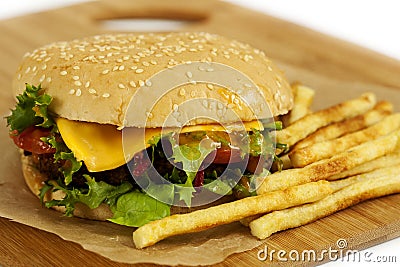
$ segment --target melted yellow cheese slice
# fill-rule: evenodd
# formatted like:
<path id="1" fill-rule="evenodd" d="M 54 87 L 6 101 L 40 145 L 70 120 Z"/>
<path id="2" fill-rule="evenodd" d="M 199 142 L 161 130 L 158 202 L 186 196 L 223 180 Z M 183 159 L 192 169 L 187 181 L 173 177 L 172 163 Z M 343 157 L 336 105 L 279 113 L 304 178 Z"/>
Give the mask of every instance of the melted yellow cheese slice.
<path id="1" fill-rule="evenodd" d="M 56 122 L 61 135 L 65 143 L 71 150 L 77 159 L 83 161 L 90 172 L 96 172 L 113 169 L 123 165 L 133 158 L 134 154 L 148 147 L 149 147 L 148 141 L 161 133 L 167 133 L 173 131 L 173 129 L 151 128 L 144 130 L 140 128 L 129 127 L 124 129 L 124 133 L 115 126 L 111 125 L 73 121 L 62 118 L 57 118 Z M 239 124 L 230 125 L 226 129 L 222 126 L 217 124 L 211 125 L 204 125 L 186 126 L 181 129 L 181 133 L 200 131 L 226 131 L 245 128 L 247 132 L 253 129 L 263 130 L 262 124 L 256 120 Z"/>

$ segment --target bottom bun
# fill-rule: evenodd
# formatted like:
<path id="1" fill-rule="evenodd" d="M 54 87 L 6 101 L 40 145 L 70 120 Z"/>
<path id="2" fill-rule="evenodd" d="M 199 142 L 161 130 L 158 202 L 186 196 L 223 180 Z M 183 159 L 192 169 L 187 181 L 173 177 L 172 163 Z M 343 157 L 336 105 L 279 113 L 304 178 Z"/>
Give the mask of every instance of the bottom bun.
<path id="1" fill-rule="evenodd" d="M 39 198 L 40 190 L 48 179 L 46 175 L 42 173 L 35 167 L 33 163 L 32 156 L 26 156 L 22 153 L 21 155 L 22 167 L 24 178 L 27 185 L 33 194 Z M 108 205 L 103 203 L 98 207 L 94 209 L 91 209 L 86 205 L 82 203 L 76 203 L 73 215 L 77 217 L 94 220 L 104 221 L 113 217 L 113 214 Z M 221 197 L 221 198 L 209 204 L 201 206 L 188 208 L 189 207 L 171 206 L 171 214 L 179 214 L 186 213 L 200 209 L 202 209 L 232 201 L 235 199 L 232 195 Z M 65 193 L 59 190 L 55 192 L 47 192 L 43 199 L 45 201 L 56 200 L 60 200 L 65 197 Z M 65 212 L 65 208 L 61 206 L 53 206 L 52 208 L 60 212 Z"/>

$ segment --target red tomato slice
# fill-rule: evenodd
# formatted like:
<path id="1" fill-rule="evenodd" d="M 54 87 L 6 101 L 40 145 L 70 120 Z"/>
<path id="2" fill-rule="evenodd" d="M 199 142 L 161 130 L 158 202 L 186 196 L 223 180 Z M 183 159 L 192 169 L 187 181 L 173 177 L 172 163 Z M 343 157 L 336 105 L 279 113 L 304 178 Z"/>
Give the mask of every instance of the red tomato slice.
<path id="1" fill-rule="evenodd" d="M 241 156 L 241 150 L 237 148 L 223 147 L 216 149 L 216 153 L 213 163 L 220 164 L 224 164 L 235 163 L 243 161 L 243 159 Z"/>
<path id="2" fill-rule="evenodd" d="M 38 127 L 33 126 L 29 127 L 19 134 L 16 132 L 11 132 L 10 136 L 18 147 L 27 151 L 37 154 L 41 154 L 54 153 L 56 152 L 55 148 L 41 140 L 42 137 L 48 137 L 51 133 L 49 129 Z"/>

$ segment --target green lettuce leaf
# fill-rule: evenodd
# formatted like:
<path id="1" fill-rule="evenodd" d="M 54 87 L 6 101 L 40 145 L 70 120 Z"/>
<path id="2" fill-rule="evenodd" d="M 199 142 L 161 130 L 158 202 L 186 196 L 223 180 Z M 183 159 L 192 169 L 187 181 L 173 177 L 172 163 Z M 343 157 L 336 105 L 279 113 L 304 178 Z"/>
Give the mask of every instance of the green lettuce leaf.
<path id="1" fill-rule="evenodd" d="M 52 120 L 47 111 L 47 109 L 52 100 L 51 96 L 47 94 L 40 94 L 41 85 L 36 87 L 28 84 L 26 84 L 26 88 L 24 92 L 16 97 L 17 99 L 17 104 L 14 110 L 11 110 L 11 116 L 6 117 L 7 121 L 7 125 L 9 126 L 11 131 L 17 130 L 20 134 L 24 130 L 30 126 L 34 125 L 49 128 L 56 124 Z"/>
<path id="2" fill-rule="evenodd" d="M 62 173 L 64 177 L 64 183 L 67 185 L 72 182 L 72 177 L 75 172 L 79 171 L 82 165 L 82 162 L 77 160 L 74 155 L 71 151 L 65 144 L 62 140 L 58 141 L 55 135 L 51 135 L 51 136 L 43 138 L 43 142 L 44 141 L 49 144 L 56 149 L 54 156 L 55 161 L 63 160 L 67 160 L 67 163 L 62 166 L 60 170 Z"/>
<path id="3" fill-rule="evenodd" d="M 48 185 L 42 188 L 40 195 L 42 200 L 46 192 L 50 190 L 54 191 L 59 190 L 63 191 L 66 195 L 62 200 L 52 200 L 44 203 L 47 208 L 55 206 L 64 206 L 66 209 L 66 216 L 72 216 L 75 208 L 75 204 L 79 202 L 85 204 L 92 209 L 97 208 L 100 204 L 104 202 L 110 205 L 114 205 L 117 201 L 118 197 L 124 194 L 132 189 L 132 185 L 128 182 L 125 182 L 118 186 L 110 185 L 102 181 L 97 182 L 92 178 L 88 175 L 84 175 L 87 181 L 88 189 L 86 190 L 81 190 L 76 188 L 70 189 L 65 188 L 59 185 L 53 181 L 50 181 Z"/>
<path id="4" fill-rule="evenodd" d="M 218 179 L 216 180 L 215 180 L 210 183 L 203 185 L 203 189 L 204 188 L 216 194 L 223 195 L 231 195 L 232 193 L 232 187 L 227 183 L 219 179 Z"/>
<path id="5" fill-rule="evenodd" d="M 124 225 L 135 227 L 139 227 L 151 221 L 157 220 L 166 217 L 170 215 L 170 206 L 159 201 L 143 193 L 136 191 L 121 195 L 115 204 L 111 206 L 111 209 L 114 214 L 114 217 L 108 220 L 114 223 Z"/>
<path id="6" fill-rule="evenodd" d="M 154 197 L 158 200 L 167 203 L 173 203 L 175 195 L 175 188 L 174 184 L 168 183 L 170 184 L 160 184 L 158 185 L 154 184 L 146 188 L 146 193 L 150 196 Z"/>
<path id="7" fill-rule="evenodd" d="M 217 148 L 220 144 L 208 138 L 206 138 L 199 140 L 195 140 L 189 143 L 181 145 L 178 144 L 175 135 L 170 135 L 169 140 L 172 146 L 172 154 L 171 158 L 173 159 L 175 163 L 182 162 L 182 167 L 185 172 L 187 176 L 185 183 L 181 185 L 176 187 L 179 199 L 184 201 L 189 208 L 191 205 L 192 193 L 195 192 L 192 183 L 202 163 L 207 156 Z"/>

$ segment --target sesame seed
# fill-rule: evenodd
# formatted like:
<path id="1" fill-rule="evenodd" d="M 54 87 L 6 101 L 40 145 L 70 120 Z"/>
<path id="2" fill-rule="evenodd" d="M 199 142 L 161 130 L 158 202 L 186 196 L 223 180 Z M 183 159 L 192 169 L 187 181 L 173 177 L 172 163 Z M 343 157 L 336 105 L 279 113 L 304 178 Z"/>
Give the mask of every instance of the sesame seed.
<path id="1" fill-rule="evenodd" d="M 246 62 L 250 61 L 249 60 L 249 55 L 244 55 L 243 61 L 244 60 Z"/>
<path id="2" fill-rule="evenodd" d="M 141 63 L 145 66 L 149 66 L 150 64 L 147 62 L 145 61 Z"/>
<path id="3" fill-rule="evenodd" d="M 207 88 L 211 90 L 215 89 L 213 88 L 215 87 L 211 84 L 207 84 Z"/>
<path id="4" fill-rule="evenodd" d="M 173 104 L 173 110 L 176 111 L 177 111 L 179 106 L 177 104 Z"/>
<path id="5" fill-rule="evenodd" d="M 85 84 L 85 88 L 88 88 L 90 85 L 90 81 L 87 81 Z"/>
<path id="6" fill-rule="evenodd" d="M 106 59 L 102 61 L 104 62 L 102 63 L 108 64 L 109 62 L 110 61 Z"/>
<path id="7" fill-rule="evenodd" d="M 190 83 L 194 85 L 197 84 L 197 81 L 193 80 L 189 80 Z"/>
<path id="8" fill-rule="evenodd" d="M 44 70 L 48 67 L 46 66 L 48 65 L 44 64 L 41 69 Z"/>
<path id="9" fill-rule="evenodd" d="M 154 65 L 158 64 L 157 63 L 155 60 L 151 60 L 150 63 Z"/>
<path id="10" fill-rule="evenodd" d="M 209 68 L 205 70 L 208 72 L 211 72 L 215 70 L 213 68 Z"/>
<path id="11" fill-rule="evenodd" d="M 65 71 L 61 71 L 60 74 L 60 75 L 64 76 L 68 74 L 67 71 L 63 70 Z"/>
<path id="12" fill-rule="evenodd" d="M 232 109 L 236 106 L 234 104 L 230 103 L 230 105 L 229 103 L 227 107 L 230 109 Z"/>
<path id="13" fill-rule="evenodd" d="M 75 89 L 71 89 L 69 92 L 70 96 L 71 95 L 75 94 Z"/>
<path id="14" fill-rule="evenodd" d="M 32 68 L 32 72 L 35 72 L 37 70 L 37 66 L 35 66 Z"/>
<path id="15" fill-rule="evenodd" d="M 125 85 L 121 83 L 117 86 L 121 89 L 125 89 Z"/>
<path id="16" fill-rule="evenodd" d="M 146 114 L 149 119 L 153 118 L 153 114 L 150 112 L 146 112 Z"/>
<path id="17" fill-rule="evenodd" d="M 78 66 L 74 66 L 73 69 L 75 70 L 79 70 L 81 68 Z"/>
<path id="18" fill-rule="evenodd" d="M 136 83 L 133 81 L 131 81 L 129 82 L 130 86 L 135 87 L 136 87 Z"/>
<path id="19" fill-rule="evenodd" d="M 75 81 L 74 83 L 76 86 L 80 86 L 83 84 L 79 81 Z"/>
<path id="20" fill-rule="evenodd" d="M 122 64 L 119 68 L 120 71 L 124 70 L 125 68 L 124 64 L 123 66 Z"/>
<path id="21" fill-rule="evenodd" d="M 131 68 L 132 70 L 136 70 L 137 68 L 137 66 L 132 66 Z"/>
<path id="22" fill-rule="evenodd" d="M 96 90 L 92 88 L 91 88 L 88 90 L 90 94 L 96 94 Z"/>
<path id="23" fill-rule="evenodd" d="M 119 68 L 119 66 L 114 66 L 112 70 L 113 71 L 117 71 Z"/>
<path id="24" fill-rule="evenodd" d="M 139 74 L 139 73 L 143 73 L 144 70 L 139 68 L 138 70 L 137 68 L 135 72 Z"/>
<path id="25" fill-rule="evenodd" d="M 118 63 L 122 63 L 124 61 L 122 59 L 118 59 L 116 60 Z"/>
<path id="26" fill-rule="evenodd" d="M 191 91 L 190 94 L 191 97 L 195 97 L 196 96 L 196 92 L 195 91 Z"/>
<path id="27" fill-rule="evenodd" d="M 76 96 L 81 96 L 82 92 L 81 93 L 81 89 L 77 89 L 75 93 Z"/>
<path id="28" fill-rule="evenodd" d="M 49 83 L 53 80 L 51 79 L 53 78 L 49 77 L 45 80 Z"/>
<path id="29" fill-rule="evenodd" d="M 245 83 L 244 86 L 248 88 L 251 88 L 253 86 L 251 84 Z"/>
<path id="30" fill-rule="evenodd" d="M 279 94 L 276 92 L 274 95 L 274 100 L 277 101 L 279 100 Z"/>
<path id="31" fill-rule="evenodd" d="M 103 69 L 102 74 L 108 74 L 109 72 L 109 70 L 107 69 L 105 70 L 104 71 Z"/>
<path id="32" fill-rule="evenodd" d="M 44 74 L 40 77 L 39 81 L 40 83 L 44 81 L 45 79 L 45 75 Z"/>
<path id="33" fill-rule="evenodd" d="M 30 66 L 28 66 L 25 72 L 26 73 L 30 72 L 31 69 Z"/>
<path id="34" fill-rule="evenodd" d="M 184 88 L 181 88 L 179 92 L 180 95 L 182 96 L 186 95 L 184 94 L 186 93 Z"/>
<path id="35" fill-rule="evenodd" d="M 73 76 L 73 80 L 77 81 L 78 80 L 81 78 L 78 76 Z"/>
<path id="36" fill-rule="evenodd" d="M 192 78 L 193 76 L 192 72 L 188 71 L 187 73 L 186 71 L 186 75 L 188 78 Z"/>
<path id="37" fill-rule="evenodd" d="M 273 71 L 272 67 L 270 66 L 267 67 L 269 71 Z"/>
<path id="38" fill-rule="evenodd" d="M 142 80 L 140 80 L 138 81 L 139 85 L 140 86 L 144 86 L 145 84 L 146 83 Z"/>
<path id="39" fill-rule="evenodd" d="M 109 93 L 105 93 L 101 96 L 105 98 L 111 97 L 110 96 L 110 94 Z"/>
<path id="40" fill-rule="evenodd" d="M 18 80 L 22 79 L 21 78 L 21 74 L 19 73 L 17 77 Z"/>
<path id="41" fill-rule="evenodd" d="M 147 80 L 146 79 L 145 85 L 146 83 L 146 86 L 150 87 L 152 85 L 151 81 Z"/>

